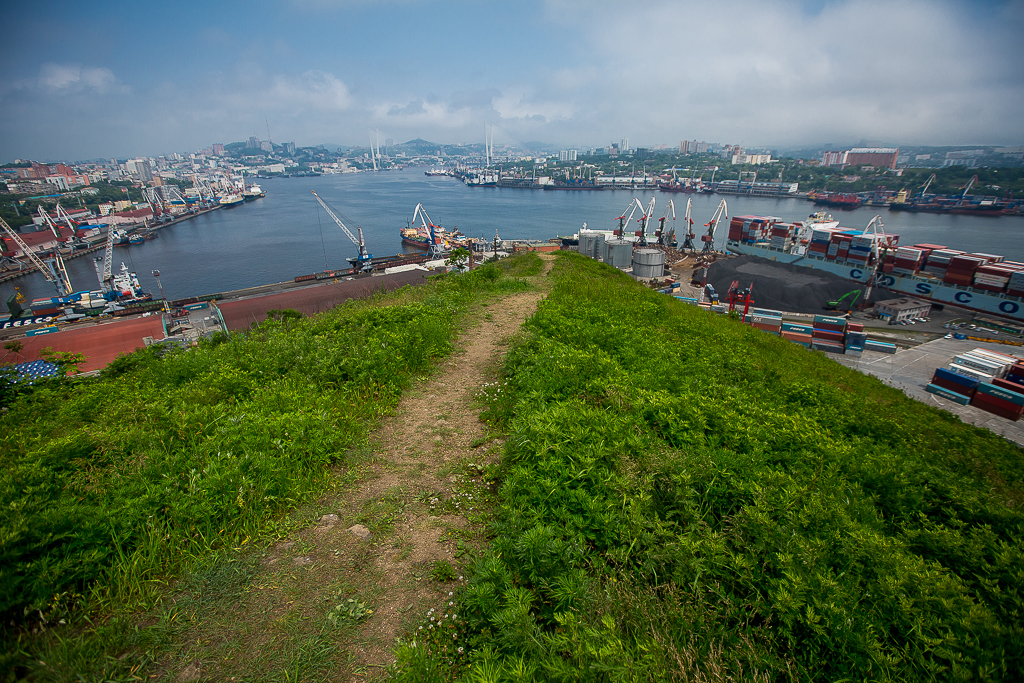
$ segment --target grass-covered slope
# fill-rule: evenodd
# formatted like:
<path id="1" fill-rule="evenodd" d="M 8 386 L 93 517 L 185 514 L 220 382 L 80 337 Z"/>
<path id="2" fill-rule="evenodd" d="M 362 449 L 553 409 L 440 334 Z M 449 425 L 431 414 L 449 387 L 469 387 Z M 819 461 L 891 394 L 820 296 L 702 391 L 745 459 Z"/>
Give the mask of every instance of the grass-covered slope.
<path id="1" fill-rule="evenodd" d="M 508 432 L 492 551 L 478 563 L 447 627 L 465 647 L 461 654 L 433 632 L 399 648 L 401 678 L 408 680 L 459 678 L 482 681 L 678 680 L 1021 680 L 1024 643 L 1023 451 L 1001 438 L 913 400 L 818 353 L 644 289 L 610 268 L 574 255 L 561 255 L 552 275 L 557 283 L 505 360 L 502 391 L 492 393 L 487 417 Z"/>
<path id="2" fill-rule="evenodd" d="M 239 546 L 266 534 L 283 512 L 323 492 L 347 449 L 363 443 L 373 421 L 392 407 L 412 374 L 427 371 L 436 358 L 448 354 L 461 312 L 477 297 L 522 290 L 526 283 L 514 276 L 539 271 L 540 260 L 532 254 L 461 275 L 443 276 L 422 287 L 351 303 L 307 320 L 285 312 L 251 332 L 204 342 L 199 348 L 163 353 L 153 347 L 118 359 L 98 379 L 50 381 L 14 398 L 5 385 L 0 446 L 0 615 L 7 644 L 34 628 L 97 613 L 143 606 L 159 594 L 176 571 L 220 548 Z M 10 666 L 18 658 L 7 648 L 2 663 Z"/>

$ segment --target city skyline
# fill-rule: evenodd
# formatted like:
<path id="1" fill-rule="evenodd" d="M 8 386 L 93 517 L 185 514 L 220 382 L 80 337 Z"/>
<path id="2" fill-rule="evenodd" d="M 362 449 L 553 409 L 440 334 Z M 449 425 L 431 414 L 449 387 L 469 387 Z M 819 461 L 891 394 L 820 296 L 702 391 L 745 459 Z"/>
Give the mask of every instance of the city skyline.
<path id="1" fill-rule="evenodd" d="M 677 145 L 680 140 L 695 139 L 765 148 L 857 143 L 917 145 L 1019 145 L 1023 141 L 1024 67 L 1013 52 L 1024 27 L 1024 2 L 877 2 L 870 0 L 701 4 L 657 2 L 635 7 L 597 1 L 581 7 L 558 0 L 500 5 L 460 2 L 295 0 L 283 3 L 139 5 L 132 4 L 19 6 L 7 9 L 11 33 L 1 52 L 7 68 L 0 82 L 0 158 L 73 159 L 149 156 L 190 151 L 251 136 L 299 145 L 368 145 L 370 128 L 398 141 L 421 138 L 442 144 L 483 142 L 485 124 L 494 124 L 496 147 L 538 140 L 556 146 L 586 148 L 629 138 L 632 146 Z"/>

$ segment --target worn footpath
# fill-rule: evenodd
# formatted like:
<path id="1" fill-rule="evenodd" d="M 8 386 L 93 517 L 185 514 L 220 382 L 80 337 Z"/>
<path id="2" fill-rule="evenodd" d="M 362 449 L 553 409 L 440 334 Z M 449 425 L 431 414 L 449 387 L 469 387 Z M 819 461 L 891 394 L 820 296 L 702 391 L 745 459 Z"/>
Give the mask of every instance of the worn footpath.
<path id="1" fill-rule="evenodd" d="M 315 524 L 230 569 L 223 570 L 180 600 L 181 619 L 189 623 L 185 637 L 160 671 L 169 680 L 366 680 L 384 677 L 397 639 L 415 629 L 432 608 L 441 609 L 461 579 L 461 568 L 484 544 L 483 501 L 491 493 L 484 466 L 496 460 L 501 445 L 479 419 L 481 387 L 492 380 L 506 343 L 535 308 L 543 293 L 535 290 L 481 305 L 450 356 L 431 377 L 421 378 L 370 438 L 368 448 L 348 454 L 334 491 L 312 513 Z M 211 584 L 216 597 L 203 600 L 199 594 L 211 594 Z M 554 259 L 545 258 L 545 274 Z"/>

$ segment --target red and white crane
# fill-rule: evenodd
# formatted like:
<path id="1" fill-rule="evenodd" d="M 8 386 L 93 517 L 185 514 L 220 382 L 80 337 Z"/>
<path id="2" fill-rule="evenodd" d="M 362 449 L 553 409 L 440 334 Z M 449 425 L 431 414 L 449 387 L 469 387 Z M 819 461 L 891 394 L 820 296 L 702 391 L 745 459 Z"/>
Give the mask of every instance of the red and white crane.
<path id="1" fill-rule="evenodd" d="M 711 254 L 714 250 L 714 242 L 715 232 L 720 221 L 723 217 L 728 219 L 728 211 L 726 199 L 722 199 L 712 218 L 708 223 L 704 224 L 708 229 L 705 235 L 701 237 L 703 244 L 702 254 Z"/>
<path id="2" fill-rule="evenodd" d="M 446 246 L 436 235 L 435 229 L 439 230 L 440 226 L 434 225 L 422 204 L 418 203 L 415 208 L 411 223 L 412 226 L 416 226 L 417 218 L 419 218 L 421 228 L 429 237 L 429 255 L 433 258 L 437 258 L 443 255 Z"/>

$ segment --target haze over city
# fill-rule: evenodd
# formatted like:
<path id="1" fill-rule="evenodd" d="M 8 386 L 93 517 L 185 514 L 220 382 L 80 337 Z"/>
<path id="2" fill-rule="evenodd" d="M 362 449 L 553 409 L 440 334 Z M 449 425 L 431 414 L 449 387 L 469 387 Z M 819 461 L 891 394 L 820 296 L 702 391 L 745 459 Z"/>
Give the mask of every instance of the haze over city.
<path id="1" fill-rule="evenodd" d="M 1018 54 L 1024 29 L 1024 2 L 837 1 L 578 3 L 557 0 L 504 3 L 404 1 L 294 0 L 290 2 L 160 3 L 24 3 L 7 7 L 0 82 L 0 159 L 77 159 L 164 154 L 255 136 L 304 144 L 366 145 L 370 127 L 398 141 L 420 137 L 445 144 L 483 141 L 485 122 L 497 125 L 496 144 L 535 141 L 571 146 L 603 145 L 627 136 L 634 145 L 676 144 L 686 137 L 757 146 L 848 144 L 1020 144 L 1024 139 L 1024 63 Z"/>

